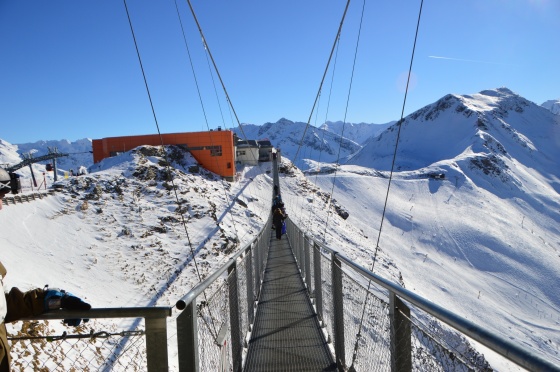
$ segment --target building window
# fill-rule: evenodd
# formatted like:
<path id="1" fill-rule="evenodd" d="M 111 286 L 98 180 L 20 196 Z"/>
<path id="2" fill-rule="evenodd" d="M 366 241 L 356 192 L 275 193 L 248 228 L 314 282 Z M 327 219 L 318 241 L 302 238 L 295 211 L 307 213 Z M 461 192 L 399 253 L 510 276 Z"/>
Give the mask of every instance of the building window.
<path id="1" fill-rule="evenodd" d="M 211 156 L 222 156 L 222 146 L 213 146 L 210 150 Z"/>
<path id="2" fill-rule="evenodd" d="M 231 162 L 227 162 L 227 169 L 231 169 L 232 165 Z"/>
<path id="3" fill-rule="evenodd" d="M 244 155 L 246 155 L 246 152 L 243 150 L 239 150 L 241 151 L 237 151 L 237 155 L 239 156 Z"/>

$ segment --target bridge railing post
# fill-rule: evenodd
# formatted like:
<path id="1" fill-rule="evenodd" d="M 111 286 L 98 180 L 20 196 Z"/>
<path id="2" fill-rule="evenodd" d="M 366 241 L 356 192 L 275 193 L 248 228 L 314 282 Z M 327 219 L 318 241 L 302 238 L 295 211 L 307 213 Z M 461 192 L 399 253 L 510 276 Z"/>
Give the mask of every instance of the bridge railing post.
<path id="1" fill-rule="evenodd" d="M 256 242 L 251 244 L 249 250 L 247 251 L 246 274 L 246 281 L 247 313 L 247 320 L 250 328 L 253 323 L 254 319 L 254 299 L 255 301 L 254 293 L 255 293 L 253 285 L 254 285 L 253 278 L 253 260 L 252 258 L 257 246 Z"/>
<path id="2" fill-rule="evenodd" d="M 304 270 L 302 257 L 303 237 L 303 233 L 298 227 L 297 234 L 297 255 L 298 265 L 300 269 L 301 275 L 303 278 L 304 274 Z"/>
<path id="3" fill-rule="evenodd" d="M 299 246 L 300 254 L 300 259 L 301 259 L 300 263 L 300 267 L 302 274 L 302 278 L 303 280 L 307 276 L 307 272 L 305 270 L 305 263 L 306 259 L 305 254 L 305 233 L 301 230 L 300 237 L 301 235 L 300 242 L 300 248 Z"/>
<path id="4" fill-rule="evenodd" d="M 166 318 L 145 318 L 146 336 L 147 368 L 149 372 L 163 371 L 168 371 L 167 336 L 167 323 Z"/>
<path id="5" fill-rule="evenodd" d="M 313 242 L 314 267 L 314 294 L 317 314 L 324 325 L 323 309 L 322 302 L 322 289 L 321 266 L 321 254 L 319 245 L 315 242 Z"/>
<path id="6" fill-rule="evenodd" d="M 260 237 L 257 238 L 256 249 L 254 253 L 255 257 L 254 264 L 255 269 L 254 278 L 255 298 L 258 299 L 260 294 L 261 271 L 263 250 L 262 241 L 264 241 L 265 234 L 267 233 L 263 233 Z"/>
<path id="7" fill-rule="evenodd" d="M 312 293 L 311 280 L 311 270 L 310 263 L 311 259 L 310 254 L 310 249 L 309 238 L 308 240 L 304 234 L 304 245 L 305 267 L 305 279 L 308 293 L 310 294 Z"/>
<path id="8" fill-rule="evenodd" d="M 228 269 L 228 282 L 230 326 L 231 337 L 232 359 L 233 371 L 241 371 L 242 367 L 242 349 L 240 324 L 239 315 L 239 305 L 237 273 L 237 266 L 236 262 L 234 262 Z"/>
<path id="9" fill-rule="evenodd" d="M 177 341 L 179 353 L 179 371 L 183 372 L 192 371 L 199 372 L 200 368 L 198 337 L 198 331 L 196 305 L 196 298 L 191 302 L 190 302 L 180 315 L 177 318 Z"/>
<path id="10" fill-rule="evenodd" d="M 344 370 L 346 364 L 345 359 L 344 328 L 343 290 L 342 289 L 342 274 L 341 261 L 337 258 L 334 252 L 331 255 L 332 280 L 333 310 L 333 334 L 335 355 L 337 366 L 340 371 Z"/>
<path id="11" fill-rule="evenodd" d="M 410 309 L 399 299 L 393 291 L 389 291 L 389 312 L 391 328 L 390 336 L 392 357 L 391 359 L 392 371 L 412 371 L 411 338 Z"/>

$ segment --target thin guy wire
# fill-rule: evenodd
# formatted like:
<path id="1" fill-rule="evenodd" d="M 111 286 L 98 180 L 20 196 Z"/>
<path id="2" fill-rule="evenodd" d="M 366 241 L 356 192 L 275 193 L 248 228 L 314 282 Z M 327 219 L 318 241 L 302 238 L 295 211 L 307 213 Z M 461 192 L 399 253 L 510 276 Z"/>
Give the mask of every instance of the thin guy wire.
<path id="1" fill-rule="evenodd" d="M 326 123 L 328 117 L 330 106 L 330 102 L 331 100 L 335 73 L 337 64 L 338 54 L 340 42 L 340 36 L 339 36 L 337 44 L 334 63 L 332 72 L 331 77 L 331 81 L 325 114 L 325 118 L 324 122 Z M 311 224 L 311 216 L 313 215 L 313 211 L 315 206 L 313 204 L 308 216 L 308 226 L 310 226 L 313 233 L 313 224 Z M 322 153 L 324 148 L 321 147 L 318 160 L 319 164 L 321 161 Z M 327 130 L 323 130 L 321 138 L 321 143 L 323 143 L 326 131 Z M 314 183 L 317 187 L 317 180 L 319 172 L 315 173 Z M 315 201 L 316 196 L 314 192 L 313 197 Z M 316 119 L 318 115 L 318 109 L 317 112 Z"/>
<path id="2" fill-rule="evenodd" d="M 371 271 L 373 271 L 376 261 L 383 224 L 384 219 L 386 212 L 392 178 L 396 161 L 396 158 L 404 114 L 412 69 L 418 34 L 422 12 L 423 0 L 421 0 L 417 22 L 413 46 L 410 62 L 406 87 L 401 113 L 401 117 L 398 124 L 398 129 L 395 144 L 395 146 L 388 185 L 386 193 L 384 206 L 377 240 L 372 264 Z M 356 359 L 358 347 L 358 342 L 361 336 L 365 310 L 369 295 L 369 290 L 371 286 L 371 279 L 368 282 L 368 290 L 365 298 L 358 331 L 354 348 L 351 366 L 352 367 Z"/>
<path id="3" fill-rule="evenodd" d="M 177 0 L 175 0 L 175 6 L 182 33 L 183 38 L 189 60 L 190 65 L 197 91 L 199 99 L 207 127 L 209 130 L 209 126 L 205 108 L 199 86 L 191 55 L 183 25 L 182 18 L 181 18 L 177 2 Z M 212 323 L 213 329 L 208 326 L 210 332 L 214 337 L 216 339 L 218 335 L 218 331 L 213 321 Z M 222 188 L 225 194 L 226 198 L 225 200 L 229 200 L 229 195 L 222 182 Z M 236 238 L 238 241 L 238 235 L 237 230 L 235 224 L 233 226 L 235 232 Z M 208 301 L 207 296 L 204 290 L 203 294 L 207 303 Z M 214 147 L 212 135 L 210 135 L 211 142 L 211 146 Z M 209 311 L 211 319 L 214 319 L 210 308 Z M 217 158 L 215 163 L 218 163 Z M 233 215 L 232 218 L 233 221 Z"/>
<path id="4" fill-rule="evenodd" d="M 197 81 L 193 63 L 189 49 L 182 21 L 177 3 L 177 1 L 175 0 L 175 4 L 178 18 L 180 23 L 183 37 L 184 41 L 188 54 L 189 59 L 195 82 Z M 207 128 L 210 133 L 210 128 L 204 107 L 202 103 L 203 102 L 199 88 L 198 83 L 196 84 L 199 97 L 204 113 L 204 116 Z M 235 223 L 233 213 L 231 215 L 232 223 L 235 234 L 236 241 L 239 242 L 239 235 Z M 225 196 L 226 201 L 230 200 L 230 196 L 223 183 L 221 183 Z M 214 148 L 214 142 L 213 137 L 211 132 L 210 135 L 211 146 Z M 218 169 L 220 168 L 218 159 L 215 156 L 215 162 Z M 217 91 L 216 96 L 217 98 Z M 220 110 L 221 112 L 221 105 Z M 218 102 L 219 105 L 219 99 Z M 234 164 L 231 165 L 234 166 Z"/>
<path id="5" fill-rule="evenodd" d="M 365 9 L 365 0 L 363 2 L 363 3 L 358 34 L 356 44 L 350 83 L 348 90 L 347 99 L 345 110 L 345 115 L 344 115 L 342 131 L 340 137 L 339 148 L 335 165 L 335 170 L 329 201 L 329 205 L 327 208 L 327 220 L 325 226 L 325 233 L 324 235 L 326 239 L 327 230 L 329 219 L 331 212 L 330 206 L 332 202 L 334 191 L 339 165 L 340 157 L 342 146 L 342 140 L 344 133 L 351 92 L 356 63 L 359 44 Z"/>
<path id="6" fill-rule="evenodd" d="M 351 0 L 348 0 L 336 35 L 328 60 L 327 64 L 324 71 L 319 87 L 316 97 L 309 116 L 306 127 L 305 128 L 301 140 L 294 157 L 293 163 L 295 163 L 297 159 L 298 155 L 303 143 L 303 140 L 305 137 L 306 132 L 310 124 L 312 117 L 314 111 L 321 93 L 323 84 L 333 55 L 337 44 L 339 39 L 342 28 L 347 12 Z"/>
<path id="7" fill-rule="evenodd" d="M 236 119 L 238 125 L 244 137 L 244 138 L 248 138 L 245 134 L 242 126 L 240 122 L 237 114 L 228 93 L 222 78 L 209 47 L 207 43 L 201 27 L 199 23 L 193 8 L 190 0 L 187 0 L 190 9 L 198 29 L 208 54 L 209 55 L 215 70 L 223 89 L 228 103 L 231 108 Z"/>
<path id="8" fill-rule="evenodd" d="M 169 176 L 171 175 L 170 164 L 164 145 L 163 140 L 154 107 L 142 62 L 141 56 L 138 47 L 126 0 L 123 0 L 127 15 L 128 20 L 134 43 L 143 78 L 148 97 L 150 103 L 151 109 L 157 129 L 161 144 L 164 154 L 166 162 L 166 168 Z M 191 240 L 189 235 L 187 225 L 182 212 L 181 217 L 182 223 L 184 227 L 192 257 L 195 267 L 199 281 L 203 281 L 199 271 L 197 262 L 195 258 L 195 255 Z M 172 177 L 170 177 L 177 203 L 179 205 L 179 200 L 176 188 Z"/>

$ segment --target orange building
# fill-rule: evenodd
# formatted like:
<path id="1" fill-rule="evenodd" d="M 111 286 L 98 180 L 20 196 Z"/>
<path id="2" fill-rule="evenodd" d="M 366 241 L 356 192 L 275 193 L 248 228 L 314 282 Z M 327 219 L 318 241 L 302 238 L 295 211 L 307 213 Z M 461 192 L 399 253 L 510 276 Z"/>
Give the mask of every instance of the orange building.
<path id="1" fill-rule="evenodd" d="M 233 181 L 235 174 L 235 156 L 234 135 L 231 130 L 219 130 L 213 131 L 182 133 L 162 134 L 161 137 L 157 134 L 132 136 L 112 137 L 92 140 L 93 156 L 94 163 L 97 163 L 104 159 L 132 149 L 139 146 L 144 145 L 159 146 L 163 142 L 164 145 L 183 145 L 193 156 L 201 166 L 225 178 L 230 181 Z"/>

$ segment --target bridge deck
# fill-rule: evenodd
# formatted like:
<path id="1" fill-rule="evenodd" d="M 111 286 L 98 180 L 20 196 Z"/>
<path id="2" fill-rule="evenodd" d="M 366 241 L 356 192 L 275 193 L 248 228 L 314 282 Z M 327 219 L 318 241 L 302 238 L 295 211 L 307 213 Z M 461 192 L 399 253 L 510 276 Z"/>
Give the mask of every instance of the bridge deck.
<path id="1" fill-rule="evenodd" d="M 245 371 L 322 371 L 337 370 L 334 362 L 307 293 L 286 235 L 283 235 L 281 240 L 276 239 L 274 231 L 271 232 L 269 255 L 253 330 L 251 335 L 245 367 Z"/>

